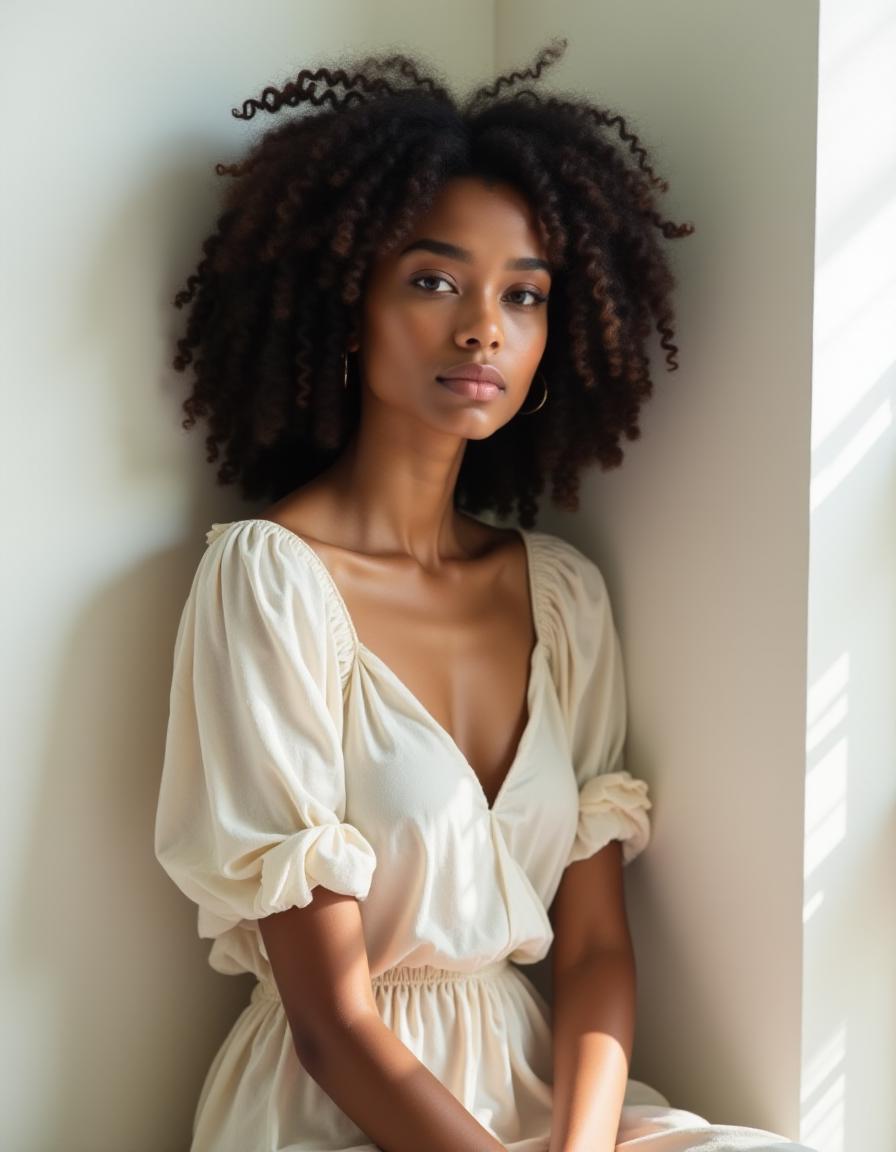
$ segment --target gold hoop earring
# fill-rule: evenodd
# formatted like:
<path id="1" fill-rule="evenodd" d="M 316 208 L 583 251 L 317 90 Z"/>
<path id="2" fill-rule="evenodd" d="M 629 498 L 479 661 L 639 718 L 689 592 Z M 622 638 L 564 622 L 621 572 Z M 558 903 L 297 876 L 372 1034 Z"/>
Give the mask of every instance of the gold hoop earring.
<path id="1" fill-rule="evenodd" d="M 348 385 L 348 351 L 346 350 L 343 355 L 344 365 L 344 389 L 347 389 Z"/>
<path id="2" fill-rule="evenodd" d="M 543 373 L 539 373 L 541 376 L 543 382 L 544 394 L 542 399 L 538 406 L 527 411 L 520 410 L 519 414 L 526 415 L 533 414 L 539 410 L 546 402 L 548 394 L 548 385 Z"/>

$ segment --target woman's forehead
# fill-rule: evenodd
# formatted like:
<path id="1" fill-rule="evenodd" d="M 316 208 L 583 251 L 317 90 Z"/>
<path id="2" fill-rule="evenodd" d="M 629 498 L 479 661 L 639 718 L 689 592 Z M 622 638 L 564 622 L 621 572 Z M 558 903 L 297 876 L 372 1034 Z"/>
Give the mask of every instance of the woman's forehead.
<path id="1" fill-rule="evenodd" d="M 453 178 L 439 190 L 431 206 L 416 220 L 412 229 L 394 254 L 393 259 L 399 259 L 408 252 L 423 249 L 466 263 L 499 257 L 512 261 L 522 270 L 547 263 L 536 226 L 534 211 L 522 193 L 507 184 L 489 184 L 477 178 Z"/>
<path id="2" fill-rule="evenodd" d="M 404 245 L 398 253 L 399 258 L 410 252 L 421 251 L 434 253 L 463 263 L 472 264 L 476 259 L 476 252 L 459 245 L 432 237 L 419 237 Z M 507 259 L 504 266 L 506 270 L 525 271 L 541 269 L 550 273 L 550 267 L 547 261 L 539 257 L 531 256 L 512 256 Z"/>

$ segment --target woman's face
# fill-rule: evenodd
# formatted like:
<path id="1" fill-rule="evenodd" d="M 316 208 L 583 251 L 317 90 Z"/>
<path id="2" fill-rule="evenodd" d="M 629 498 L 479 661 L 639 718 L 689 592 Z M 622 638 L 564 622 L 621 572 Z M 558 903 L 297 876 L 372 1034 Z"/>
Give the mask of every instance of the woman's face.
<path id="1" fill-rule="evenodd" d="M 527 200 L 511 186 L 466 177 L 449 180 L 399 251 L 373 263 L 364 298 L 359 353 L 367 403 L 372 392 L 375 402 L 404 411 L 433 429 L 475 439 L 485 438 L 507 422 L 523 406 L 545 348 L 547 336 L 547 296 L 552 281 Z M 495 396 L 465 395 L 440 382 L 441 373 L 470 364 L 494 366 L 503 376 L 504 386 Z M 527 408 L 535 407 L 543 394 L 538 380 Z"/>

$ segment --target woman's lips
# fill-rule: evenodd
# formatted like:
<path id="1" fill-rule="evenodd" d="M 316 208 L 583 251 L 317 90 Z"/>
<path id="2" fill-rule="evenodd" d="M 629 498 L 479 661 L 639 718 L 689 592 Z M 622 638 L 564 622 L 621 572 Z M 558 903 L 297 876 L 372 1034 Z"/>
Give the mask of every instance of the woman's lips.
<path id="1" fill-rule="evenodd" d="M 492 382 L 470 379 L 456 376 L 452 377 L 437 378 L 440 384 L 455 393 L 472 399 L 482 401 L 491 399 L 499 395 L 503 390 L 500 386 Z"/>
<path id="2" fill-rule="evenodd" d="M 492 399 L 505 389 L 505 381 L 501 372 L 496 366 L 482 364 L 475 361 L 465 361 L 454 365 L 444 371 L 442 375 L 437 377 L 438 382 L 457 394 L 474 400 L 481 401 Z"/>

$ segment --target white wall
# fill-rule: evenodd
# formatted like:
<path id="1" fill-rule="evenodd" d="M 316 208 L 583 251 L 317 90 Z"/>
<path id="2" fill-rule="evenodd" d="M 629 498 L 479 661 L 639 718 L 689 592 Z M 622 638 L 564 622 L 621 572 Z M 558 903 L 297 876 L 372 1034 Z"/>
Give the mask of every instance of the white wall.
<path id="1" fill-rule="evenodd" d="M 883 707 L 892 690 L 892 601 L 892 532 L 892 429 L 886 428 L 847 481 L 813 511 L 809 545 L 817 2 L 631 0 L 410 3 L 267 0 L 263 19 L 238 4 L 108 3 L 4 7 L 2 89 L 8 114 L 4 186 L 3 364 L 8 562 L 2 566 L 5 718 L 2 1001 L 4 1090 L 0 1142 L 14 1151 L 183 1152 L 201 1079 L 250 986 L 208 970 L 193 911 L 153 861 L 152 838 L 175 625 L 210 523 L 248 512 L 231 490 L 216 489 L 200 438 L 179 429 L 184 380 L 168 366 L 181 316 L 170 305 L 216 212 L 215 161 L 238 155 L 266 118 L 244 124 L 229 117 L 239 100 L 343 49 L 410 48 L 437 63 L 461 90 L 523 61 L 558 32 L 571 40 L 566 59 L 545 76 L 547 87 L 575 86 L 623 111 L 671 183 L 664 214 L 697 223 L 697 235 L 669 245 L 681 282 L 676 330 L 682 370 L 668 376 L 656 354 L 656 390 L 622 471 L 588 476 L 578 517 L 546 509 L 540 525 L 567 534 L 600 561 L 611 588 L 625 648 L 630 702 L 629 766 L 653 786 L 654 844 L 626 873 L 639 958 L 639 1021 L 633 1074 L 716 1122 L 749 1123 L 799 1136 L 801 1079 L 808 1109 L 829 1090 L 828 1072 L 800 1073 L 824 1055 L 845 1029 L 847 1122 L 871 1114 L 865 1143 L 825 1146 L 824 1152 L 885 1146 L 881 1089 L 893 1080 L 892 1031 L 873 1030 L 883 995 L 892 1009 L 892 927 L 879 927 L 887 825 L 892 823 L 892 734 Z M 825 904 L 808 920 L 803 994 L 803 847 L 807 638 L 810 688 L 847 652 L 850 784 L 846 837 L 807 877 L 807 899 L 823 884 Z M 883 237 L 889 188 L 879 131 L 861 152 L 860 180 L 838 201 L 835 180 L 858 123 L 832 102 L 839 149 L 821 169 L 819 279 L 828 302 L 825 276 L 871 216 Z M 811 467 L 817 477 L 893 393 L 885 355 L 826 436 L 816 410 Z M 815 365 L 892 297 L 884 265 L 877 265 L 877 290 L 847 300 L 849 323 L 816 313 Z M 857 938 L 868 945 L 840 999 L 830 1001 L 829 938 L 848 950 Z M 863 0 L 853 64 L 884 43 L 884 8 Z M 849 76 L 841 60 L 826 92 Z"/>
<path id="2" fill-rule="evenodd" d="M 896 390 L 896 13 L 892 0 L 824 0 L 821 11 L 812 445 L 811 528 L 806 776 L 804 1059 L 803 1107 L 805 1140 L 823 1152 L 893 1148 L 896 1130 L 896 915 L 896 602 L 896 439 L 893 424 Z"/>

